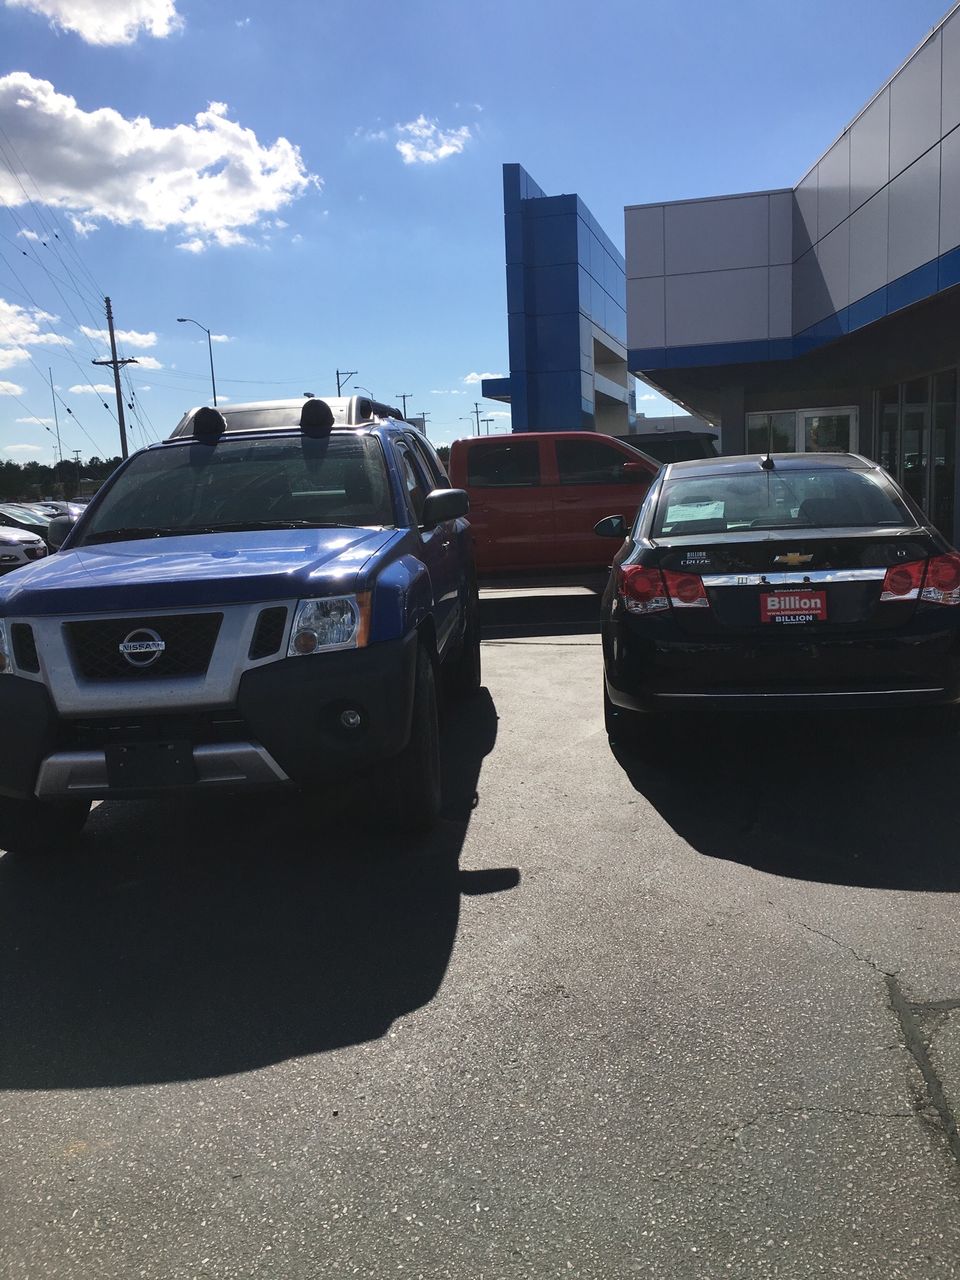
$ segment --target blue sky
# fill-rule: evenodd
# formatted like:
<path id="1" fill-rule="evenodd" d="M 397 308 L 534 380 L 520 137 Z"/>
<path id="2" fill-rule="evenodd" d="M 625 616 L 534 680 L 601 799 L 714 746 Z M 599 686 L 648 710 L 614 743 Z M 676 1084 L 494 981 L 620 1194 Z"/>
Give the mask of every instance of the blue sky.
<path id="1" fill-rule="evenodd" d="M 53 368 L 64 452 L 118 453 L 113 394 L 95 392 L 111 375 L 90 362 L 105 355 L 101 294 L 111 295 L 124 354 L 138 357 L 127 386 L 133 445 L 168 434 L 184 410 L 210 397 L 206 337 L 176 317 L 191 316 L 213 331 L 218 392 L 232 401 L 335 391 L 335 368 L 358 371 L 350 381 L 391 402 L 409 392 L 408 410 L 428 412 L 428 431 L 439 442 L 468 432 L 480 374 L 508 373 L 501 180 L 502 163 L 521 162 L 548 193 L 577 191 L 621 249 L 624 205 L 793 184 L 946 11 L 946 0 L 559 0 L 432 0 L 0 0 L 0 457 L 52 460 L 52 405 L 46 370 Z M 481 401 L 481 412 L 505 428 L 502 404 Z M 659 399 L 638 404 L 649 413 L 664 412 Z"/>

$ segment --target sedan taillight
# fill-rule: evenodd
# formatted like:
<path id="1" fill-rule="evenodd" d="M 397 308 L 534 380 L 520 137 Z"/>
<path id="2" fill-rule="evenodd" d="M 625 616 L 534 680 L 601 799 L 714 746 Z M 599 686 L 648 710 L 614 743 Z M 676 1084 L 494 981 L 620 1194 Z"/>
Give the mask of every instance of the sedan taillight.
<path id="1" fill-rule="evenodd" d="M 918 560 L 893 566 L 887 569 L 883 583 L 881 594 L 881 601 L 890 601 L 895 600 L 904 601 L 917 598 L 921 587 L 926 561 Z"/>
<path id="2" fill-rule="evenodd" d="M 627 612 L 635 614 L 647 614 L 669 609 L 669 601 L 665 584 L 661 572 L 657 569 L 632 566 L 619 566 L 618 593 Z"/>
<path id="3" fill-rule="evenodd" d="M 665 571 L 664 575 L 668 594 L 672 605 L 679 608 L 702 607 L 709 607 L 709 600 L 701 577 L 695 575 Z"/>
<path id="4" fill-rule="evenodd" d="M 935 557 L 927 562 L 925 579 L 920 598 L 927 602 L 952 606 L 960 604 L 960 555 L 952 553 Z"/>

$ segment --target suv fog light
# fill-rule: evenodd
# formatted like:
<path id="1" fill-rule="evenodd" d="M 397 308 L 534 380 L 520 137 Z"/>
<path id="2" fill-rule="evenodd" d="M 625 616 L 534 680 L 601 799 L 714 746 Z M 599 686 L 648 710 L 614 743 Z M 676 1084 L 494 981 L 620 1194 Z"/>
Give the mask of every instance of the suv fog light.
<path id="1" fill-rule="evenodd" d="M 291 647 L 297 655 L 306 655 L 315 652 L 319 646 L 319 638 L 316 632 L 309 630 L 301 630 L 295 634 L 291 643 Z"/>
<path id="2" fill-rule="evenodd" d="M 340 716 L 340 722 L 343 727 L 349 729 L 358 729 L 361 725 L 361 716 L 359 712 L 353 709 L 349 709 L 342 712 Z"/>

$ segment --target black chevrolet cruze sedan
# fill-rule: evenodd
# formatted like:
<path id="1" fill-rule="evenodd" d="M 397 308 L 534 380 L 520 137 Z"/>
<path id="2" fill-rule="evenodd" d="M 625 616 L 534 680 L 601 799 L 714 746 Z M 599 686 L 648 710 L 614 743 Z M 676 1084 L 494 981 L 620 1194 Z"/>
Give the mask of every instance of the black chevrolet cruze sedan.
<path id="1" fill-rule="evenodd" d="M 665 466 L 657 475 L 630 530 L 621 516 L 610 516 L 595 527 L 598 534 L 626 539 L 616 556 L 602 602 L 605 718 L 611 741 L 627 742 L 639 734 L 646 715 L 710 708 L 862 709 L 894 706 L 939 708 L 929 719 L 953 728 L 960 699 L 960 556 L 882 467 L 854 454 L 800 454 L 702 458 Z"/>

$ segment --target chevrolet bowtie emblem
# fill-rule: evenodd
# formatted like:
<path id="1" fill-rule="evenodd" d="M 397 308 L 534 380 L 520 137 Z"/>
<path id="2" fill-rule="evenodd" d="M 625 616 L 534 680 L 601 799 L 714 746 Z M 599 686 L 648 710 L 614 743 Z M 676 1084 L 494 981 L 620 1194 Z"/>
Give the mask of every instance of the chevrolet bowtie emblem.
<path id="1" fill-rule="evenodd" d="M 813 558 L 813 554 L 803 554 L 795 552 L 779 555 L 774 557 L 775 563 L 791 566 L 798 566 L 808 564 Z"/>

